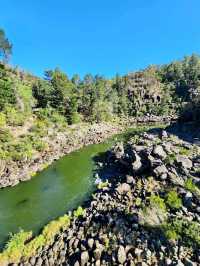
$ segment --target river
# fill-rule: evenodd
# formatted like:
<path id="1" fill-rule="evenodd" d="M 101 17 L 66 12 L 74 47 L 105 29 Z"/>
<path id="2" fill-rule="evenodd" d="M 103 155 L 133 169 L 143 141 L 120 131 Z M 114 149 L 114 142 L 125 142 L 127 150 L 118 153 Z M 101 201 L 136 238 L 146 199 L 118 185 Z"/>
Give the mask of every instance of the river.
<path id="1" fill-rule="evenodd" d="M 70 210 L 74 209 L 82 203 L 94 189 L 94 183 L 93 172 L 96 166 L 93 158 L 100 153 L 104 152 L 110 148 L 116 141 L 129 139 L 128 138 L 132 135 L 136 134 L 142 130 L 140 128 L 136 129 L 130 129 L 122 134 L 116 135 L 100 144 L 90 145 L 63 157 L 38 174 L 29 181 L 21 183 L 14 187 L 5 188 L 0 190 L 0 245 L 3 246 L 7 240 L 10 232 L 14 233 L 18 232 L 20 228 L 26 231 L 33 231 L 34 234 L 37 234 L 45 224 Z"/>

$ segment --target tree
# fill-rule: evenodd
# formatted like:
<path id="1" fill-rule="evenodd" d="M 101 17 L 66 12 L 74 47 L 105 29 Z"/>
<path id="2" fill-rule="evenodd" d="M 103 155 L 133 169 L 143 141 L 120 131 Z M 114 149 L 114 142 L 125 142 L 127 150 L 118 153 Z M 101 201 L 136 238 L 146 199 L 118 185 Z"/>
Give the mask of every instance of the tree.
<path id="1" fill-rule="evenodd" d="M 68 103 L 69 98 L 71 95 L 73 87 L 73 83 L 69 80 L 66 74 L 57 68 L 54 71 L 50 70 L 51 71 L 46 71 L 45 74 L 46 79 L 50 82 L 52 86 L 51 101 L 51 105 L 52 107 L 57 109 L 62 113 L 64 114 L 66 110 Z"/>
<path id="2" fill-rule="evenodd" d="M 33 96 L 36 98 L 37 102 L 37 107 L 42 108 L 46 108 L 48 104 L 49 102 L 50 104 L 50 99 L 52 91 L 52 87 L 50 83 L 48 81 L 44 80 L 38 80 L 37 82 L 33 84 L 32 93 L 33 91 Z"/>
<path id="3" fill-rule="evenodd" d="M 7 37 L 6 39 L 5 33 L 1 28 L 0 31 L 0 57 L 2 57 L 4 61 L 5 60 L 7 61 L 9 57 L 12 53 L 12 45 L 9 41 Z"/>

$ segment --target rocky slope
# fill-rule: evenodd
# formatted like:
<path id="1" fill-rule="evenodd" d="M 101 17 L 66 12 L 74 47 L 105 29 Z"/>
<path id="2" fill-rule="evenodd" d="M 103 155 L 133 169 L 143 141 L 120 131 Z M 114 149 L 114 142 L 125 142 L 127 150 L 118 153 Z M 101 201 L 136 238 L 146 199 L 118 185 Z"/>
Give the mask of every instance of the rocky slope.
<path id="1" fill-rule="evenodd" d="M 70 227 L 57 235 L 53 244 L 40 250 L 35 256 L 25 261 L 21 261 L 20 265 L 83 265 L 180 265 L 200 265 L 200 175 L 200 148 L 163 131 L 158 133 L 157 131 L 152 133 L 145 133 L 139 136 L 134 136 L 128 144 L 118 144 L 102 158 L 98 158 L 99 169 L 98 188 L 85 205 L 85 211 L 77 217 L 72 217 Z M 108 182 L 102 179 L 109 176 Z"/>
<path id="2" fill-rule="evenodd" d="M 17 185 L 21 181 L 26 181 L 30 179 L 34 176 L 36 172 L 40 171 L 49 165 L 54 161 L 67 154 L 84 146 L 91 144 L 99 143 L 109 137 L 122 131 L 123 127 L 116 124 L 104 123 L 89 125 L 91 124 L 84 124 L 72 126 L 64 131 L 56 131 L 56 129 L 49 130 L 47 134 L 43 139 L 48 146 L 48 149 L 43 152 L 38 152 L 31 159 L 25 158 L 22 160 L 17 161 L 9 160 L 11 161 L 0 160 L 0 188 L 9 186 L 13 186 Z"/>

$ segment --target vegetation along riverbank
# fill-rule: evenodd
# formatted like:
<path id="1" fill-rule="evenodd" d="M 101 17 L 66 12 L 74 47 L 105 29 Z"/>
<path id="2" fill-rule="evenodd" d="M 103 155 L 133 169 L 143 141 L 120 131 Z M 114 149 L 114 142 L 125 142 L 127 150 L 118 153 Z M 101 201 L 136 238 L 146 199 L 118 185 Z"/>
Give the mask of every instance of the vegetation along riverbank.
<path id="1" fill-rule="evenodd" d="M 70 77 L 58 68 L 45 71 L 43 77 L 37 77 L 16 67 L 10 66 L 6 61 L 13 47 L 0 29 L 0 56 L 3 60 L 0 65 L 0 193 L 6 204 L 2 204 L 0 208 L 1 219 L 5 218 L 9 220 L 10 210 L 26 210 L 37 205 L 47 211 L 42 221 L 42 226 L 51 220 L 39 233 L 20 230 L 10 238 L 0 254 L 0 265 L 41 266 L 68 265 L 72 266 L 127 265 L 162 265 L 191 266 L 200 265 L 200 57 L 194 54 L 168 64 L 156 66 L 152 65 L 142 70 L 115 77 L 109 79 L 102 76 L 88 74 L 81 78 L 77 74 Z M 72 180 L 61 172 L 66 171 L 70 176 L 70 167 L 66 170 L 61 164 L 60 171 L 54 164 L 51 171 L 45 173 L 54 181 L 48 184 L 38 183 L 33 187 L 35 194 L 30 189 L 26 194 L 24 188 L 20 190 L 20 182 L 29 180 L 39 172 L 63 156 L 90 144 L 99 143 L 118 133 L 126 132 L 132 125 L 136 129 L 127 139 L 117 143 L 106 151 L 102 148 L 99 153 L 95 150 L 86 151 L 81 158 L 92 159 L 96 166 L 94 169 L 84 161 L 87 169 L 81 168 L 89 183 L 96 186 L 86 198 L 77 189 L 72 195 L 71 210 L 64 208 L 69 202 L 58 201 L 58 195 L 62 189 L 68 191 L 72 189 L 67 182 L 62 182 L 62 178 L 73 183 L 75 187 L 79 172 L 74 171 Z M 48 204 L 52 203 L 46 195 L 51 192 L 52 198 L 56 203 L 57 212 L 48 213 Z M 26 197 L 16 201 L 14 197 L 19 191 L 23 191 Z M 83 197 L 78 208 L 74 209 L 79 192 Z M 1 224 L 0 235 L 7 232 L 6 224 Z M 77 165 L 75 160 L 79 153 L 77 152 L 71 161 L 75 170 Z M 38 230 L 41 224 L 40 217 L 34 224 Z M 39 192 L 44 194 L 44 200 L 40 201 Z M 148 127 L 139 130 L 141 123 Z M 9 200 L 6 194 L 15 195 Z M 31 212 L 30 219 L 34 219 L 34 212 Z M 156 125 L 160 121 L 164 128 Z M 64 215 L 55 220 L 59 213 Z M 149 128 L 153 121 L 155 127 Z M 50 178 L 43 178 L 44 182 Z"/>

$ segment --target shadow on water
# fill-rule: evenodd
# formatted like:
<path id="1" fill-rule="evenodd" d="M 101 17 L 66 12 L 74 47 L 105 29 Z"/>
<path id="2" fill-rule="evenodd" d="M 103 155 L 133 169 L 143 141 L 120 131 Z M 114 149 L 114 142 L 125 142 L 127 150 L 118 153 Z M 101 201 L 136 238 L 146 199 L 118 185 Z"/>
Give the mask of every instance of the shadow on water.
<path id="1" fill-rule="evenodd" d="M 17 203 L 16 206 L 17 207 L 18 207 L 25 204 L 29 201 L 28 197 L 27 199 L 22 200 Z"/>
<path id="2" fill-rule="evenodd" d="M 176 122 L 177 123 L 172 123 L 166 130 L 170 133 L 178 137 L 183 140 L 196 145 L 200 146 L 200 127 L 199 127 L 193 123 L 187 122 L 188 123 L 184 123 Z"/>

